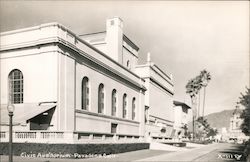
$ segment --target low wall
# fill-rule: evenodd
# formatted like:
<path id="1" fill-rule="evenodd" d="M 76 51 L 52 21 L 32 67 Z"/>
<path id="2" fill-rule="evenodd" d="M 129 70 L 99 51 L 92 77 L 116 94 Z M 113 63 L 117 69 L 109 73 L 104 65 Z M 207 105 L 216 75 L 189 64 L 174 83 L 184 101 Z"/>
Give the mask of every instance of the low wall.
<path id="1" fill-rule="evenodd" d="M 76 155 L 89 155 L 87 154 L 97 155 L 106 154 L 106 155 L 119 153 L 132 151 L 145 149 L 149 149 L 149 143 L 125 143 L 113 144 L 115 143 L 109 144 L 51 144 L 31 143 L 14 143 L 13 146 L 13 154 L 17 156 L 23 156 L 28 157 L 26 156 L 41 157 L 45 157 L 68 158 L 84 158 L 80 156 L 79 157 Z M 0 143 L 0 155 L 8 155 L 8 143 Z"/>

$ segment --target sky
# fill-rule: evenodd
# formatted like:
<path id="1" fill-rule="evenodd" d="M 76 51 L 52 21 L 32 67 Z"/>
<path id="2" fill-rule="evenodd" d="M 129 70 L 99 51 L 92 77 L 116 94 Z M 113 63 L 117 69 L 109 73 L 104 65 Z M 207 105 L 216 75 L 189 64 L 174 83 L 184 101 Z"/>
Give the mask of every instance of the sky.
<path id="1" fill-rule="evenodd" d="M 234 109 L 239 98 L 241 92 L 245 93 L 246 87 L 249 87 L 249 16 L 249 1 L 68 1 L 6 1 L 0 0 L 0 30 L 1 32 L 38 25 L 51 22 L 58 22 L 67 27 L 76 34 L 83 34 L 105 30 L 105 22 L 107 18 L 111 18 L 117 16 L 123 20 L 124 26 L 124 34 L 140 47 L 139 56 L 139 63 L 144 64 L 148 53 L 150 51 L 152 61 L 156 63 L 162 70 L 173 75 L 174 81 L 174 99 L 180 101 L 190 103 L 190 97 L 186 94 L 185 86 L 189 79 L 193 78 L 199 74 L 201 70 L 205 69 L 210 72 L 212 78 L 206 89 L 206 101 L 205 114 L 221 111 L 227 109 Z"/>

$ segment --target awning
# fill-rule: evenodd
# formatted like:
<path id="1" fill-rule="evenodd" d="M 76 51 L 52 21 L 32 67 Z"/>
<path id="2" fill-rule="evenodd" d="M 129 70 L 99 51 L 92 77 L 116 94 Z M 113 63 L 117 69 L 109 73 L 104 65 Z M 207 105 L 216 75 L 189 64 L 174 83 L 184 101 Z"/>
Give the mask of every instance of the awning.
<path id="1" fill-rule="evenodd" d="M 15 104 L 15 107 L 13 119 L 13 124 L 27 123 L 26 122 L 26 121 L 34 117 L 51 109 L 56 107 L 56 104 L 48 104 L 44 105 L 34 104 Z M 3 125 L 9 124 L 9 118 L 7 109 L 7 105 L 0 105 L 0 124 Z"/>

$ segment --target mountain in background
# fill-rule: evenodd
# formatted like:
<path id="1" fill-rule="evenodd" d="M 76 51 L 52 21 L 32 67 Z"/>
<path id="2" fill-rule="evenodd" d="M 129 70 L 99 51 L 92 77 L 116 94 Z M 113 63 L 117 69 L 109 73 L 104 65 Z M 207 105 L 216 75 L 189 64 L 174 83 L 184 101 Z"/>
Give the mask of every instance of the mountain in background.
<path id="1" fill-rule="evenodd" d="M 205 120 L 206 118 L 211 127 L 219 129 L 223 127 L 226 127 L 228 129 L 230 125 L 230 118 L 232 115 L 234 111 L 234 109 L 232 110 L 226 110 L 219 112 L 210 114 L 205 116 Z"/>
<path id="2" fill-rule="evenodd" d="M 228 131 L 230 124 L 230 118 L 232 115 L 234 111 L 234 109 L 230 110 L 225 110 L 220 112 L 212 113 L 208 115 L 205 116 L 205 120 L 206 118 L 211 127 L 216 128 L 220 133 L 221 129 L 221 128 L 226 127 Z M 190 131 L 192 131 L 192 122 L 189 122 L 188 126 Z"/>

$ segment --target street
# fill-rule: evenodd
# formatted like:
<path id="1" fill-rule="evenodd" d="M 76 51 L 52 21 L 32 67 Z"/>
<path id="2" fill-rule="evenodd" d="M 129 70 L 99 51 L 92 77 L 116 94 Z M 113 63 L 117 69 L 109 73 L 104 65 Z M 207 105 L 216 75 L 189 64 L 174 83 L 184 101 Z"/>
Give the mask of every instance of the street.
<path id="1" fill-rule="evenodd" d="M 56 161 L 86 161 L 84 162 L 90 161 L 94 162 L 95 161 L 102 161 L 100 162 L 109 161 L 135 161 L 139 162 L 139 161 L 143 162 L 158 161 L 199 161 L 199 162 L 204 161 L 215 161 L 219 162 L 236 161 L 245 161 L 245 158 L 242 153 L 243 151 L 243 145 L 223 143 L 214 143 L 216 144 L 211 144 L 200 147 L 193 148 L 174 152 L 159 150 L 142 150 L 124 153 L 116 154 L 109 157 L 109 156 L 99 158 L 77 159 L 63 159 L 41 158 L 31 158 L 14 156 L 14 161 L 30 162 L 33 161 L 49 162 Z M 8 156 L 2 156 L 0 160 L 8 162 Z"/>
<path id="2" fill-rule="evenodd" d="M 196 148 L 186 151 L 181 151 L 168 154 L 164 154 L 159 156 L 150 157 L 150 158 L 141 159 L 138 161 L 224 161 L 244 161 L 245 159 L 242 154 L 243 150 L 243 146 L 242 145 L 234 144 L 223 143 L 220 143 L 216 144 L 211 144 L 200 148 Z"/>

